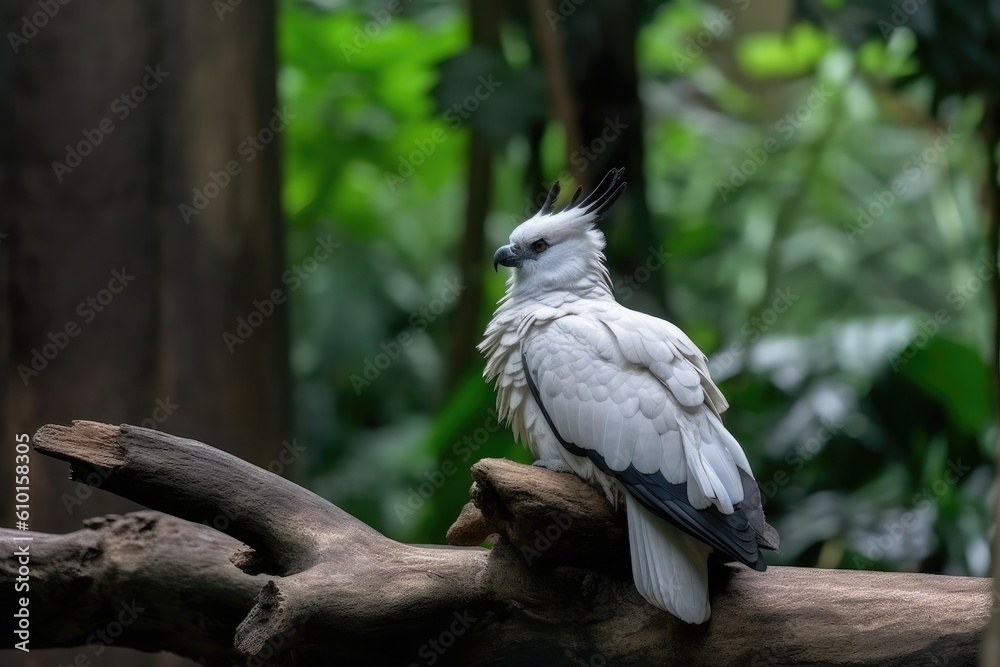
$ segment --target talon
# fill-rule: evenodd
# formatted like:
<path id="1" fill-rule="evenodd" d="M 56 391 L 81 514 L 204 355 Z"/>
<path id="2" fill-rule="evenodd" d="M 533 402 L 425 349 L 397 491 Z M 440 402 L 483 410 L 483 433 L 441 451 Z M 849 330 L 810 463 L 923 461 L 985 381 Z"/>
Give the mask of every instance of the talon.
<path id="1" fill-rule="evenodd" d="M 573 473 L 572 469 L 565 461 L 556 459 L 552 459 L 548 460 L 536 460 L 531 466 L 545 468 L 554 472 L 567 473 Z"/>

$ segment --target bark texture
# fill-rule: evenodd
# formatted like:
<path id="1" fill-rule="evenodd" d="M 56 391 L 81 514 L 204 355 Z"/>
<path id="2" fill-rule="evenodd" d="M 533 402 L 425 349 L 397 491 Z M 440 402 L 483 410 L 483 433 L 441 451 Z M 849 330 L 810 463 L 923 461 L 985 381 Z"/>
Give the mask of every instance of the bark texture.
<path id="1" fill-rule="evenodd" d="M 245 546 L 210 529 L 150 511 L 93 521 L 84 530 L 64 536 L 34 535 L 32 611 L 39 625 L 38 641 L 61 646 L 84 644 L 87 630 L 106 623 L 124 600 L 144 609 L 117 644 L 148 650 L 166 649 L 211 664 L 233 664 L 234 650 L 279 664 L 293 660 L 300 665 L 376 659 L 381 663 L 480 665 L 518 664 L 713 665 L 974 665 L 991 610 L 991 579 L 774 567 L 763 573 L 723 564 L 715 571 L 712 621 L 690 627 L 645 603 L 634 590 L 621 552 L 625 547 L 622 517 L 593 489 L 575 477 L 506 461 L 488 460 L 475 464 L 472 500 L 448 535 L 453 542 L 472 545 L 489 533 L 493 548 L 406 545 L 390 540 L 307 490 L 202 443 L 136 427 L 76 422 L 71 426 L 45 426 L 36 434 L 35 450 L 70 461 L 72 477 L 85 481 L 99 471 L 106 490 L 184 519 L 216 526 Z M 0 548 L 8 555 L 21 532 L 0 530 Z M 16 562 L 4 555 L 3 581 L 11 581 Z"/>

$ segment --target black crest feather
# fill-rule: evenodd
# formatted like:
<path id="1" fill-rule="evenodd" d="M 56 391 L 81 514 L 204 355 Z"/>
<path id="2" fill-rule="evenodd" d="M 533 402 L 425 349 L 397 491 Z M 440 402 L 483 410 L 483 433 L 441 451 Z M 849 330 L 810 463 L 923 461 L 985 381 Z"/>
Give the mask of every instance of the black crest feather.
<path id="1" fill-rule="evenodd" d="M 561 189 L 560 181 L 556 180 L 553 184 L 544 203 L 541 208 L 540 212 L 542 215 L 546 215 L 552 212 L 553 207 L 560 193 Z"/>
<path id="2" fill-rule="evenodd" d="M 586 198 L 581 199 L 583 192 L 583 186 L 577 187 L 568 205 L 562 210 L 567 211 L 577 209 L 586 213 L 594 213 L 599 217 L 606 213 L 620 197 L 626 188 L 626 183 L 621 180 L 625 168 L 612 168 Z M 539 212 L 542 216 L 553 213 L 553 208 L 561 190 L 560 181 L 555 181 L 552 186 L 544 203 Z"/>

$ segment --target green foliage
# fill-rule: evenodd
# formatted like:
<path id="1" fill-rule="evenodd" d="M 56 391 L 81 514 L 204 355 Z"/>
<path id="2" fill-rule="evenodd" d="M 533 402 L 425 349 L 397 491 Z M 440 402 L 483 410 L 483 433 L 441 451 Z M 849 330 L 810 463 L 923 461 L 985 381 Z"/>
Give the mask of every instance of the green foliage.
<path id="1" fill-rule="evenodd" d="M 809 24 L 803 23 L 794 26 L 785 33 L 759 33 L 748 36 L 740 43 L 737 52 L 742 67 L 748 74 L 763 78 L 777 76 L 802 75 L 811 73 L 819 62 L 835 42 L 834 38 Z"/>
<path id="2" fill-rule="evenodd" d="M 994 24 L 963 0 L 964 12 L 936 5 L 883 36 L 877 22 L 886 12 L 859 15 L 859 1 L 824 2 L 818 17 L 759 33 L 742 33 L 743 2 L 704 5 L 694 0 L 650 4 L 636 43 L 645 118 L 645 193 L 656 238 L 662 238 L 670 261 L 630 294 L 627 306 L 659 314 L 666 308 L 710 357 L 713 373 L 732 404 L 726 424 L 746 447 L 783 546 L 773 563 L 985 574 L 996 420 L 989 364 L 991 310 L 981 194 L 987 173 L 980 131 L 996 61 L 978 45 Z M 310 254 L 318 236 L 330 235 L 342 247 L 293 293 L 293 362 L 300 441 L 308 446 L 304 483 L 394 538 L 438 543 L 468 497 L 470 463 L 486 456 L 531 459 L 491 417 L 495 396 L 475 363 L 448 394 L 443 393 L 445 362 L 452 353 L 451 312 L 421 314 L 457 277 L 468 174 L 468 134 L 474 127 L 495 141 L 497 156 L 487 247 L 501 244 L 541 186 L 523 190 L 532 125 L 544 123 L 539 158 L 548 179 L 565 170 L 562 130 L 551 119 L 544 78 L 532 54 L 531 32 L 515 17 L 503 33 L 503 57 L 470 48 L 464 4 L 409 5 L 362 45 L 358 35 L 378 7 L 342 3 L 334 12 L 287 0 L 282 6 L 280 92 L 297 117 L 285 135 L 285 181 L 290 263 Z M 483 256 L 484 324 L 504 285 Z M 980 20 L 969 43 L 944 40 L 927 26 L 967 25 Z M 600 31 L 586 3 L 559 30 Z M 501 85 L 473 110 L 465 101 L 490 74 Z M 721 9 L 730 9 L 736 20 L 710 31 Z M 635 241 L 612 233 L 613 250 Z M 653 297 L 653 282 L 664 288 L 667 305 Z M 982 76 L 974 86 L 966 65 Z"/>

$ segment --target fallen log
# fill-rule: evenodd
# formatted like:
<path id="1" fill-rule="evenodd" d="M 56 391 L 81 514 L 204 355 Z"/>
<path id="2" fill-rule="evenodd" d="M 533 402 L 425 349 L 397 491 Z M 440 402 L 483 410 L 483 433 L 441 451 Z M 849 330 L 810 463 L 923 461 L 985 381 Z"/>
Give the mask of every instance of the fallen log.
<path id="1" fill-rule="evenodd" d="M 228 665 L 252 655 L 261 664 L 324 665 L 351 659 L 421 665 L 565 664 L 570 665 L 878 665 L 975 664 L 991 610 L 992 581 L 984 578 L 772 567 L 763 573 L 732 565 L 719 565 L 713 573 L 713 619 L 701 626 L 688 626 L 645 603 L 631 584 L 623 519 L 597 492 L 574 476 L 500 460 L 482 460 L 473 467 L 472 499 L 448 534 L 455 546 L 406 545 L 387 538 L 308 490 L 205 444 L 138 427 L 78 421 L 69 426 L 44 426 L 35 436 L 35 451 L 70 461 L 71 476 L 170 515 L 142 512 L 88 522 L 83 530 L 63 536 L 32 534 L 31 579 L 32 648 L 82 646 L 127 603 L 142 610 L 114 639 L 116 646 L 171 651 L 209 665 Z M 3 586 L 10 587 L 19 564 L 10 556 L 22 531 L 2 530 Z M 475 547 L 488 537 L 493 548 Z"/>

